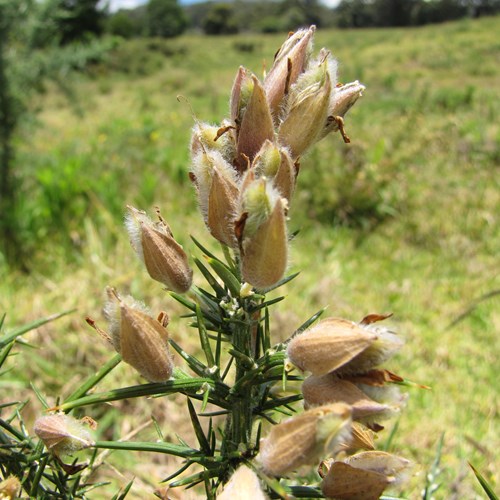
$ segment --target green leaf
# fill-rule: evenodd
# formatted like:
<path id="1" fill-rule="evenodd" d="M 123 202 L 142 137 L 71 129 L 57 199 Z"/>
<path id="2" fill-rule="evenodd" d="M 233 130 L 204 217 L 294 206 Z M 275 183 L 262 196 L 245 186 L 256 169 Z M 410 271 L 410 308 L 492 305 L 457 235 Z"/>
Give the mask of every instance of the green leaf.
<path id="1" fill-rule="evenodd" d="M 60 313 L 54 314 L 50 316 L 40 319 L 36 320 L 32 322 L 17 328 L 10 332 L 0 338 L 0 349 L 4 347 L 19 336 L 20 336 L 30 331 L 62 317 L 76 311 L 76 309 L 72 309 Z"/>
<path id="2" fill-rule="evenodd" d="M 82 397 L 86 394 L 93 388 L 107 375 L 119 364 L 122 358 L 118 353 L 112 358 L 95 374 L 90 377 L 76 390 L 66 399 L 66 403 L 67 402 L 78 399 Z"/>
<path id="3" fill-rule="evenodd" d="M 133 478 L 126 486 L 122 491 L 120 488 L 120 491 L 112 497 L 112 500 L 121 500 L 125 499 L 133 484 L 134 480 Z"/>
<path id="4" fill-rule="evenodd" d="M 216 279 L 199 259 L 195 257 L 194 261 L 197 266 L 203 275 L 218 297 L 221 298 L 226 295 L 224 288 L 218 283 Z"/>
<path id="5" fill-rule="evenodd" d="M 211 450 L 209 442 L 207 438 L 204 433 L 203 429 L 200 423 L 194 407 L 192 403 L 188 397 L 187 402 L 188 408 L 193 428 L 198 441 L 200 446 L 201 451 L 206 455 L 211 455 Z"/>
<path id="6" fill-rule="evenodd" d="M 64 402 L 53 409 L 67 412 L 66 411 L 83 406 L 133 398 L 150 396 L 165 395 L 175 393 L 180 393 L 194 395 L 206 384 L 213 385 L 213 380 L 209 378 L 196 378 L 184 379 L 177 380 L 172 379 L 163 383 L 156 383 L 144 384 L 122 388 L 100 393 L 89 394 L 80 398 Z"/>
<path id="7" fill-rule="evenodd" d="M 231 293 L 231 295 L 235 298 L 239 297 L 240 294 L 241 284 L 238 278 L 234 274 L 230 268 L 219 260 L 208 257 L 205 258 L 209 264 L 216 273 L 222 280 Z"/>
<path id="8" fill-rule="evenodd" d="M 94 448 L 101 449 L 109 449 L 127 451 L 139 451 L 161 453 L 187 458 L 200 456 L 200 451 L 189 447 L 163 442 L 133 442 L 111 441 L 97 441 L 93 446 Z"/>
<path id="9" fill-rule="evenodd" d="M 184 351 L 180 345 L 176 343 L 173 339 L 169 338 L 169 342 L 182 358 L 187 362 L 189 366 L 195 373 L 201 377 L 207 376 L 208 367 L 205 365 L 195 357 Z"/>
<path id="10" fill-rule="evenodd" d="M 491 486 L 475 467 L 469 462 L 468 462 L 476 477 L 484 491 L 490 500 L 498 500 L 498 497 L 493 490 Z"/>
<path id="11" fill-rule="evenodd" d="M 208 338 L 207 331 L 204 324 L 204 319 L 201 310 L 199 306 L 196 307 L 196 312 L 198 323 L 198 333 L 199 331 L 200 344 L 205 354 L 206 359 L 208 367 L 210 368 L 214 366 L 215 362 L 210 342 Z"/>
<path id="12" fill-rule="evenodd" d="M 195 237 L 191 236 L 192 241 L 193 241 L 198 248 L 206 255 L 212 258 L 213 259 L 218 260 L 222 263 L 223 262 L 219 259 L 198 241 Z"/>

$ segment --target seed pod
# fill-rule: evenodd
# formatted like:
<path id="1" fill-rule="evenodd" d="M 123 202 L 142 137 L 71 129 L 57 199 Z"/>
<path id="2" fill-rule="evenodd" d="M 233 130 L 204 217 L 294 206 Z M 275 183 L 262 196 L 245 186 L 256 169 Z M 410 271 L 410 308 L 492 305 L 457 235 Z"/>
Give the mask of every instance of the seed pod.
<path id="1" fill-rule="evenodd" d="M 271 111 L 274 117 L 278 115 L 283 101 L 289 90 L 290 85 L 294 84 L 299 76 L 304 70 L 307 64 L 312 48 L 312 41 L 316 26 L 312 26 L 308 29 L 302 29 L 291 35 L 283 44 L 277 53 L 275 57 L 273 65 L 267 74 L 264 81 L 264 86 Z"/>
<path id="2" fill-rule="evenodd" d="M 251 72 L 241 66 L 240 66 L 233 84 L 230 101 L 230 105 L 231 119 L 238 129 L 241 124 L 242 118 L 246 107 L 249 101 L 253 91 L 253 87 L 254 83 Z"/>
<path id="3" fill-rule="evenodd" d="M 40 417 L 35 421 L 34 428 L 34 432 L 43 442 L 49 451 L 57 455 L 65 455 L 93 446 L 94 442 L 86 428 L 84 428 L 83 423 L 89 424 L 93 420 L 86 418 L 80 421 L 66 414 L 60 413 Z"/>
<path id="4" fill-rule="evenodd" d="M 241 465 L 233 474 L 221 493 L 217 496 L 218 500 L 232 500 L 237 498 L 239 500 L 265 500 L 269 498 L 263 491 L 257 474 L 251 469 L 245 465 Z"/>
<path id="5" fill-rule="evenodd" d="M 293 364 L 304 371 L 309 371 L 316 376 L 324 375 L 334 371 L 347 364 L 360 353 L 373 343 L 377 339 L 376 335 L 362 328 L 357 324 L 343 319 L 333 318 L 326 318 L 304 332 L 294 337 L 288 344 L 287 353 Z"/>
<path id="6" fill-rule="evenodd" d="M 193 128 L 191 139 L 191 156 L 194 157 L 201 153 L 208 151 L 215 151 L 220 153 L 223 157 L 229 161 L 233 160 L 236 154 L 234 131 L 229 121 L 224 120 L 220 126 L 216 126 L 204 123 L 197 123 Z"/>
<path id="7" fill-rule="evenodd" d="M 241 171 L 245 170 L 248 161 L 252 162 L 255 156 L 259 151 L 266 140 L 274 140 L 274 127 L 268 103 L 266 99 L 265 92 L 261 84 L 256 77 L 253 77 L 254 86 L 253 91 L 242 117 L 237 139 L 237 162 Z"/>
<path id="8" fill-rule="evenodd" d="M 366 332 L 376 335 L 376 340 L 370 344 L 367 348 L 362 351 L 347 364 L 339 368 L 337 374 L 341 375 L 360 374 L 368 372 L 383 363 L 401 349 L 404 344 L 403 340 L 394 333 L 388 330 L 387 328 L 372 324 L 368 325 L 360 324 L 360 327 Z"/>
<path id="9" fill-rule="evenodd" d="M 223 244 L 233 248 L 237 247 L 237 242 L 234 227 L 234 223 L 239 193 L 238 187 L 228 178 L 220 174 L 215 167 L 213 170 L 212 179 L 208 202 L 208 210 L 207 225 L 213 237 Z"/>
<path id="10" fill-rule="evenodd" d="M 339 131 L 339 122 L 332 118 L 337 117 L 343 117 L 362 95 L 363 91 L 365 90 L 365 86 L 356 81 L 339 86 L 333 90 L 330 102 L 327 121 L 325 126 L 320 134 L 321 139 L 331 132 Z"/>
<path id="11" fill-rule="evenodd" d="M 155 224 L 149 219 L 145 213 L 129 206 L 126 221 L 126 225 L 131 241 L 131 245 L 144 263 L 151 278 L 165 285 L 171 290 L 180 293 L 186 292 L 191 287 L 193 271 L 189 265 L 187 256 L 181 245 L 175 241 L 169 227 L 159 214 L 159 223 Z"/>
<path id="12" fill-rule="evenodd" d="M 286 227 L 285 206 L 286 201 L 279 197 L 267 183 L 265 179 L 258 179 L 247 188 L 243 195 L 243 205 L 242 212 L 245 218 L 244 226 L 241 231 L 240 244 L 242 251 L 241 267 L 243 279 L 248 283 L 259 289 L 269 288 L 275 284 L 283 277 L 287 264 L 288 244 Z"/>
<path id="13" fill-rule="evenodd" d="M 374 432 L 360 423 L 358 422 L 352 422 L 351 431 L 351 439 L 347 442 L 341 444 L 339 451 L 343 451 L 347 453 L 352 453 L 361 450 L 372 450 L 375 448 L 374 437 Z"/>
<path id="14" fill-rule="evenodd" d="M 355 468 L 373 471 L 388 477 L 393 485 L 399 484 L 403 482 L 407 479 L 409 471 L 413 465 L 411 461 L 389 453 L 381 451 L 366 451 L 351 456 L 344 459 L 345 463 Z"/>
<path id="15" fill-rule="evenodd" d="M 337 500 L 378 500 L 390 482 L 386 476 L 380 473 L 353 467 L 343 462 L 334 462 L 324 479 L 321 486 L 322 492 L 325 497 Z"/>
<path id="16" fill-rule="evenodd" d="M 291 90 L 287 102 L 285 117 L 279 128 L 278 135 L 279 142 L 290 150 L 291 157 L 295 160 L 317 141 L 323 129 L 327 119 L 332 88 L 332 77 L 328 69 L 328 61 L 323 61 L 318 66 L 303 74 Z"/>
<path id="17" fill-rule="evenodd" d="M 302 414 L 288 419 L 272 427 L 267 437 L 261 441 L 259 459 L 267 475 L 283 476 L 303 465 L 311 464 L 333 451 L 339 443 L 349 439 L 351 416 L 350 406 L 343 404 L 331 404 L 308 410 Z"/>
<path id="18" fill-rule="evenodd" d="M 111 336 L 109 340 L 125 362 L 131 365 L 150 382 L 164 382 L 171 377 L 173 369 L 173 362 L 168 347 L 168 333 L 165 326 L 145 312 L 145 307 L 138 304 L 130 298 L 122 299 L 114 289 L 107 288 L 108 301 L 105 307 L 105 313 L 110 323 Z"/>
<path id="19" fill-rule="evenodd" d="M 394 411 L 388 406 L 377 402 L 370 398 L 360 389 L 354 384 L 348 381 L 339 379 L 336 375 L 330 373 L 323 376 L 311 376 L 306 379 L 302 385 L 302 391 L 305 402 L 308 407 L 338 402 L 342 402 L 351 405 L 352 409 L 352 416 L 353 420 L 365 423 L 387 419 L 393 415 Z"/>

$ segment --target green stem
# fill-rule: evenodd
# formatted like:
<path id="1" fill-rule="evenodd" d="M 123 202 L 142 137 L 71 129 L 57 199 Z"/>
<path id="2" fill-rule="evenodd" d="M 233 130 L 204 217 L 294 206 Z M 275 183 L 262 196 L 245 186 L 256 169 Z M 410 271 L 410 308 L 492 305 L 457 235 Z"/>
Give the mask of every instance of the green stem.
<path id="1" fill-rule="evenodd" d="M 190 378 L 192 379 L 170 380 L 164 383 L 145 384 L 118 389 L 100 393 L 93 394 L 69 401 L 57 406 L 57 410 L 62 411 L 67 411 L 75 408 L 94 404 L 139 397 L 148 396 L 166 395 L 172 393 L 185 392 L 193 395 L 207 384 L 214 386 L 214 380 L 207 378 Z"/>

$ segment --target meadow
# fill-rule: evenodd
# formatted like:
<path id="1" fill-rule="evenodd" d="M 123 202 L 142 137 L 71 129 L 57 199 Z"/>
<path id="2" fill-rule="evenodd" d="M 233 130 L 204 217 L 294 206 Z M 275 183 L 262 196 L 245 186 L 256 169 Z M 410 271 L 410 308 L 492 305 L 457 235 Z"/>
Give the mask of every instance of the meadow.
<path id="1" fill-rule="evenodd" d="M 340 134 L 328 137 L 301 161 L 298 189 L 290 214 L 290 230 L 301 230 L 293 242 L 289 272 L 302 271 L 289 286 L 272 325 L 275 337 L 283 339 L 319 309 L 328 305 L 327 315 L 359 320 L 369 313 L 394 313 L 389 323 L 406 339 L 405 347 L 388 368 L 429 389 L 409 388 L 410 398 L 388 447 L 418 464 L 404 497 L 419 498 L 444 435 L 436 499 L 482 499 L 480 488 L 466 461 L 473 463 L 494 486 L 499 482 L 498 370 L 500 314 L 499 247 L 498 215 L 500 211 L 499 139 L 500 17 L 410 29 L 318 31 L 315 47 L 328 46 L 339 61 L 340 81 L 360 80 L 368 89 L 346 118 L 346 129 L 352 144 L 343 144 Z M 53 403 L 111 357 L 111 352 L 87 325 L 85 315 L 102 321 L 103 288 L 110 284 L 139 297 L 156 310 L 168 310 L 171 334 L 194 348 L 196 341 L 185 320 L 175 317 L 180 308 L 157 287 L 148 286 L 144 271 L 132 252 L 122 222 L 126 204 L 149 210 L 158 204 L 178 240 L 191 252 L 190 234 L 203 241 L 207 232 L 198 216 L 195 198 L 187 174 L 190 130 L 195 120 L 217 122 L 228 113 L 228 96 L 239 64 L 259 73 L 270 66 L 283 35 L 247 35 L 207 38 L 191 35 L 172 40 L 134 40 L 121 43 L 104 62 L 90 68 L 86 75 L 69 75 L 72 100 L 51 85 L 31 103 L 34 117 L 23 129 L 17 145 L 17 172 L 23 180 L 19 228 L 31 252 L 29 275 L 1 264 L 0 312 L 6 311 L 6 329 L 61 311 L 77 310 L 25 336 L 31 346 L 20 345 L 1 381 L 2 401 L 31 399 L 23 411 L 26 422 L 30 425 L 41 408 L 30 387 L 30 382 Z M 154 439 L 152 413 L 167 437 L 184 433 L 183 398 L 134 401 L 86 410 L 98 422 L 100 436 Z M 172 470 L 174 459 L 117 452 L 105 455 L 96 479 L 111 481 L 115 489 L 136 476 L 130 498 L 146 498 Z M 140 377 L 121 364 L 105 384 L 122 386 L 140 382 Z"/>

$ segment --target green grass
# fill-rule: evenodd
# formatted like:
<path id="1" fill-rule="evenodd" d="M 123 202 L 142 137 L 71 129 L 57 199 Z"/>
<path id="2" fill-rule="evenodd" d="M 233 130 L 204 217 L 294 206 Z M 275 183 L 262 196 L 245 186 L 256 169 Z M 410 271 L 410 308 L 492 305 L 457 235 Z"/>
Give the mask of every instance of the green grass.
<path id="1" fill-rule="evenodd" d="M 340 62 L 340 81 L 361 80 L 368 89 L 345 121 L 353 144 L 344 146 L 339 135 L 327 138 L 302 162 L 298 188 L 291 212 L 291 229 L 302 229 L 293 244 L 290 271 L 301 270 L 273 321 L 276 337 L 285 337 L 320 307 L 329 305 L 328 314 L 360 319 L 369 312 L 394 312 L 391 323 L 406 339 L 406 347 L 389 368 L 432 390 L 411 389 L 408 407 L 402 416 L 390 450 L 415 460 L 421 473 L 412 479 L 406 497 L 418 498 L 435 455 L 441 434 L 445 433 L 441 461 L 441 487 L 435 498 L 481 498 L 481 489 L 466 462 L 472 462 L 494 486 L 499 484 L 498 366 L 499 296 L 485 296 L 500 289 L 497 258 L 500 236 L 496 219 L 500 213 L 498 63 L 500 17 L 406 30 L 319 31 L 316 45 L 329 47 Z M 25 411 L 34 417 L 39 409 L 27 386 L 30 380 L 50 399 L 69 392 L 111 354 L 84 322 L 86 314 L 100 319 L 102 291 L 107 283 L 126 290 L 172 316 L 171 335 L 194 347 L 197 339 L 176 316 L 180 308 L 165 298 L 160 288 L 151 287 L 131 251 L 121 224 L 123 208 L 128 202 L 146 209 L 159 204 L 176 237 L 192 252 L 189 233 L 204 241 L 206 232 L 196 212 L 196 202 L 186 175 L 192 114 L 202 121 L 218 121 L 227 114 L 230 86 L 240 63 L 260 74 L 269 64 L 282 36 L 243 36 L 218 38 L 184 37 L 155 47 L 149 42 L 125 42 L 106 67 L 95 67 L 90 77 L 73 77 L 78 106 L 72 106 L 51 87 L 37 100 L 38 122 L 19 141 L 18 172 L 25 180 L 20 228 L 32 250 L 34 270 L 28 277 L 6 269 L 0 286 L 0 311 L 7 311 L 7 325 L 13 326 L 76 306 L 79 311 L 26 336 L 38 350 L 25 349 L 11 363 L 12 371 L 3 377 L 4 399 L 26 397 L 33 399 Z M 172 439 L 185 428 L 183 398 L 130 403 L 119 407 L 88 409 L 106 438 L 121 437 L 148 420 L 152 412 Z M 104 465 L 100 477 L 124 486 L 133 475 L 139 478 L 132 491 L 140 499 L 174 468 L 171 460 L 115 454 L 108 459 L 126 478 Z M 140 380 L 121 365 L 108 383 L 124 385 Z M 235 41 L 253 44 L 254 52 L 238 52 Z M 154 440 L 151 426 L 140 435 Z M 449 325 L 467 311 L 459 323 Z"/>

